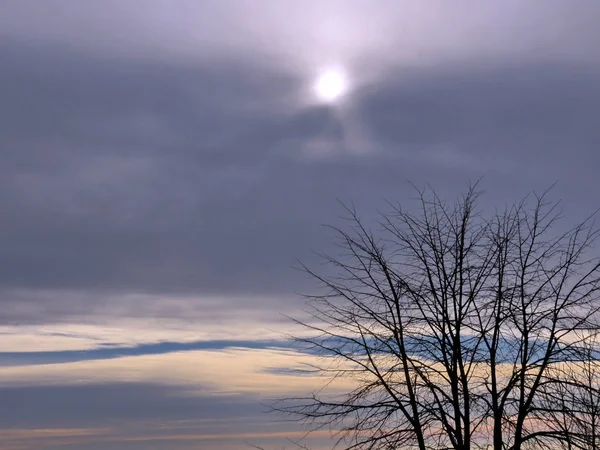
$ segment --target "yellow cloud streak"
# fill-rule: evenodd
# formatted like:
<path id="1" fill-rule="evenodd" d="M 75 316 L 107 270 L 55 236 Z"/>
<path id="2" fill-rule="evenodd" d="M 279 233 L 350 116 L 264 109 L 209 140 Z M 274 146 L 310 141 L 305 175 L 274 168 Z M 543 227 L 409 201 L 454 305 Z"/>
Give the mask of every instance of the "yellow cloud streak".
<path id="1" fill-rule="evenodd" d="M 200 350 L 154 355 L 131 356 L 102 360 L 81 361 L 58 364 L 0 367 L 0 384 L 11 386 L 92 384 L 114 382 L 151 383 L 184 386 L 192 390 L 199 389 L 201 393 L 225 394 L 230 393 L 265 393 L 277 395 L 282 393 L 309 392 L 322 386 L 325 380 L 321 377 L 286 373 L 277 373 L 277 370 L 288 370 L 304 363 L 313 364 L 317 361 L 316 357 L 289 350 L 232 348 L 218 351 Z"/>

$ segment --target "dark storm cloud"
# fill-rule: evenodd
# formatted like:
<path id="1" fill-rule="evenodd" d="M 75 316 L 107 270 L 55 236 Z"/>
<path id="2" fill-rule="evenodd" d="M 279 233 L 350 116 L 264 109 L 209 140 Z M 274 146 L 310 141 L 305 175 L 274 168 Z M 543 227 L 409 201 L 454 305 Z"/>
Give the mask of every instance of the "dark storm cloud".
<path id="1" fill-rule="evenodd" d="M 465 64 L 391 71 L 376 84 L 357 86 L 345 111 L 294 103 L 305 81 L 264 59 L 225 57 L 201 64 L 173 65 L 85 56 L 53 46 L 41 47 L 6 39 L 0 49 L 4 70 L 0 72 L 0 85 L 7 87 L 0 110 L 2 224 L 0 230 L 0 282 L 4 287 L 89 288 L 159 291 L 244 293 L 293 292 L 302 281 L 290 267 L 296 257 L 309 258 L 309 250 L 325 245 L 319 223 L 335 218 L 334 199 L 353 200 L 367 208 L 373 200 L 406 197 L 406 180 L 435 180 L 438 186 L 462 186 L 466 180 L 485 175 L 488 183 L 511 179 L 510 187 L 565 181 L 576 175 L 581 185 L 595 186 L 592 169 L 600 164 L 596 150 L 600 137 L 594 122 L 600 103 L 600 86 L 597 66 L 575 63 L 499 61 L 486 65 Z M 344 152 L 355 124 L 364 128 L 363 155 Z M 339 151 L 319 157 L 306 151 L 313 143 L 324 143 Z"/>

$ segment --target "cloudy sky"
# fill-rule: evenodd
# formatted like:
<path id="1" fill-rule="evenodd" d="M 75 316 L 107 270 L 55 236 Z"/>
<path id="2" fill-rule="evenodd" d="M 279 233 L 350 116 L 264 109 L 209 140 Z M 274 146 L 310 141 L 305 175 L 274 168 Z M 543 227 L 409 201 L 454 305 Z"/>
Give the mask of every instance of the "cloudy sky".
<path id="1" fill-rule="evenodd" d="M 299 427 L 264 413 L 266 399 L 312 390 L 321 381 L 288 370 L 311 358 L 287 345 L 282 333 L 295 332 L 283 314 L 301 315 L 301 294 L 314 284 L 294 268 L 296 259 L 315 265 L 313 250 L 328 251 L 332 242 L 322 223 L 336 224 L 341 211 L 336 200 L 353 201 L 367 220 L 388 201 L 407 201 L 412 195 L 410 184 L 430 184 L 450 198 L 480 176 L 490 205 L 500 205 L 556 182 L 554 197 L 562 200 L 569 217 L 578 217 L 599 207 L 600 129 L 600 3 L 544 1 L 256 0 L 0 0 L 0 443 L 0 450 L 241 449 L 249 442 L 271 448 L 301 436 Z M 345 77 L 344 95 L 329 102 L 314 92 L 318 77 L 332 68 Z M 326 435 L 314 436 L 315 449 L 324 444 Z"/>

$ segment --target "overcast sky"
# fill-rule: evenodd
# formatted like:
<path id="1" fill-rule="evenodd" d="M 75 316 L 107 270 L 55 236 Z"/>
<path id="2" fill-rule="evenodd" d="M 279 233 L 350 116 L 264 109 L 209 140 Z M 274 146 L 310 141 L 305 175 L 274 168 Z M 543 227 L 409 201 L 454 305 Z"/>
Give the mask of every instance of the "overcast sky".
<path id="1" fill-rule="evenodd" d="M 319 381 L 286 371 L 308 357 L 291 349 L 281 337 L 291 326 L 281 314 L 300 314 L 302 300 L 297 293 L 309 291 L 314 284 L 294 268 L 296 259 L 315 264 L 313 252 L 331 249 L 331 236 L 320 224 L 339 224 L 339 201 L 354 202 L 367 221 L 388 200 L 405 202 L 412 196 L 410 184 L 431 185 L 450 199 L 469 183 L 482 177 L 488 205 L 499 206 L 557 182 L 552 196 L 561 200 L 569 218 L 580 217 L 600 207 L 598 171 L 600 167 L 600 4 L 594 1 L 514 1 L 286 0 L 0 0 L 0 399 L 0 450 L 239 449 L 247 441 L 268 446 L 300 435 L 296 427 L 261 413 L 265 398 L 312 389 Z M 335 102 L 325 102 L 314 93 L 315 78 L 330 66 L 344 71 L 347 92 Z"/>

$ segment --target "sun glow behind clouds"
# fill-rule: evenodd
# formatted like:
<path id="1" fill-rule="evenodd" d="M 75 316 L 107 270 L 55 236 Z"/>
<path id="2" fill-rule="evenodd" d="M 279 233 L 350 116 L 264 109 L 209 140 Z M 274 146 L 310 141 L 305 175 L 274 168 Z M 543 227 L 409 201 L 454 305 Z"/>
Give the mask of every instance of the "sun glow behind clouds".
<path id="1" fill-rule="evenodd" d="M 345 94 L 347 93 L 348 87 L 348 83 L 346 75 L 342 69 L 336 68 L 329 68 L 320 73 L 315 83 L 314 88 L 315 93 L 320 100 L 331 103 L 341 98 Z"/>

